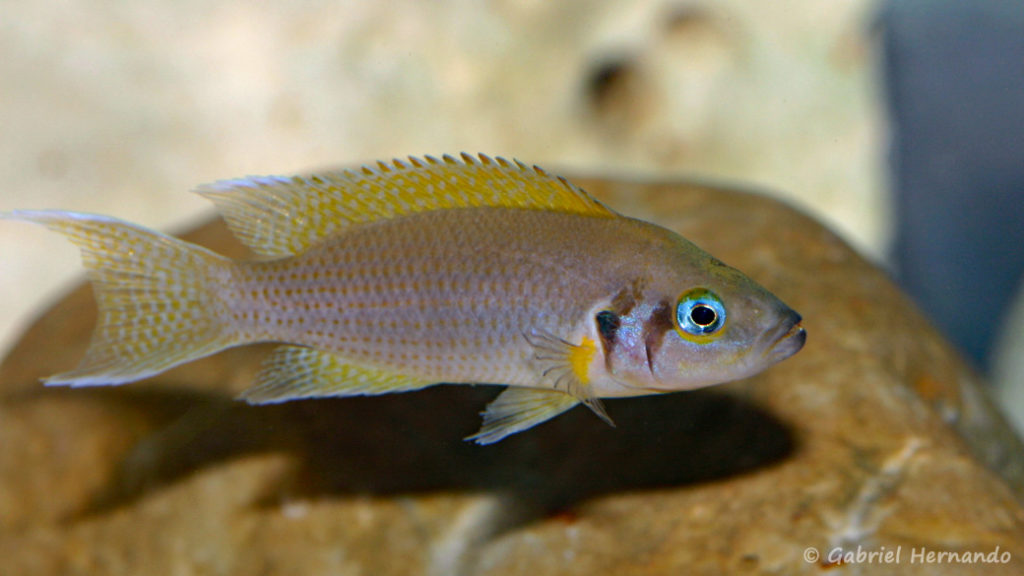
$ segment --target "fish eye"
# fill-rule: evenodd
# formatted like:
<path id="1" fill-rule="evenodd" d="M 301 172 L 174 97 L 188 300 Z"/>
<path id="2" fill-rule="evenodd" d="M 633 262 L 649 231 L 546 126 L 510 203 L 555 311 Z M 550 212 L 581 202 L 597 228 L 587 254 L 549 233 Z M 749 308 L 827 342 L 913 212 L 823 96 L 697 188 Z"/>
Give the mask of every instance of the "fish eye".
<path id="1" fill-rule="evenodd" d="M 725 324 L 726 310 L 720 299 L 712 292 L 702 288 L 689 291 L 681 296 L 677 305 L 676 314 L 676 320 L 677 328 L 681 334 L 698 336 L 714 334 Z"/>

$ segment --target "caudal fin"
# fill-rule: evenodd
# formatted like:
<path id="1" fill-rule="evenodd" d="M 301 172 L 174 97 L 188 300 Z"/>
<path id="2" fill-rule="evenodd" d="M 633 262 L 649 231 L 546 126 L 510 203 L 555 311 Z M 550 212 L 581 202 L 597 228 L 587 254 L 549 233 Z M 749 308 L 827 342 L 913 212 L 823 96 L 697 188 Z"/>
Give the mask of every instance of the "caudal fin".
<path id="1" fill-rule="evenodd" d="M 164 371 L 176 365 L 203 357 L 241 342 L 225 320 L 218 296 L 229 272 L 230 260 L 200 247 L 148 229 L 105 216 L 59 211 L 16 211 L 0 214 L 0 218 L 36 222 L 65 235 L 80 248 L 99 310 L 96 328 L 85 357 L 77 369 L 45 379 L 46 384 L 80 386 L 119 384 L 135 381 Z"/>

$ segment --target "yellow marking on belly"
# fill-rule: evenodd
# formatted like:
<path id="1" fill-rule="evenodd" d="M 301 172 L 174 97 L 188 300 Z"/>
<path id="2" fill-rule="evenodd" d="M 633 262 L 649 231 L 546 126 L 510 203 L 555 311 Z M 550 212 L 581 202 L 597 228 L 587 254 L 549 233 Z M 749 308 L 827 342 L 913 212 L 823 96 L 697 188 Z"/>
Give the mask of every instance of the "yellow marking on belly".
<path id="1" fill-rule="evenodd" d="M 590 366 L 596 353 L 596 346 L 594 340 L 585 336 L 580 344 L 571 348 L 568 354 L 568 359 L 574 375 L 580 383 L 585 384 L 589 383 L 589 372 Z"/>

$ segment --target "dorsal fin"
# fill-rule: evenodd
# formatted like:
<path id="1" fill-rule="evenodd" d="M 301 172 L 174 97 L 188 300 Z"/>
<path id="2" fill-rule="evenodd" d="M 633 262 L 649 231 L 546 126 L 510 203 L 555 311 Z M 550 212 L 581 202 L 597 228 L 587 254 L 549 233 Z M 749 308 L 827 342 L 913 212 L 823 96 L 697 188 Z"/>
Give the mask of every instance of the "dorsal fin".
<path id="1" fill-rule="evenodd" d="M 563 178 L 551 175 L 538 167 L 481 154 L 476 157 L 463 153 L 459 159 L 446 155 L 439 159 L 429 156 L 382 162 L 357 169 L 325 172 L 304 176 L 272 176 L 227 180 L 201 186 L 195 192 L 213 201 L 235 235 L 258 254 L 269 257 L 287 256 L 303 252 L 321 240 L 352 224 L 390 218 L 406 214 L 440 209 L 482 206 L 500 206 L 559 211 L 610 217 L 615 213 Z"/>

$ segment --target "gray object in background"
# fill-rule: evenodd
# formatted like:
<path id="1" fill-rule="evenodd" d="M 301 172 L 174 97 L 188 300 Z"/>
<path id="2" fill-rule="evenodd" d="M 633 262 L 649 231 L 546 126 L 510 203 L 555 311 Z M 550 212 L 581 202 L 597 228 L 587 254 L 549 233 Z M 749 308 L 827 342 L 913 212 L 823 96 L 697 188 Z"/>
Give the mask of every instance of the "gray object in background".
<path id="1" fill-rule="evenodd" d="M 941 329 L 983 370 L 990 369 L 995 338 L 1006 321 L 1024 269 L 1024 8 L 1018 0 L 970 2 L 936 2 L 928 0 L 889 1 L 883 10 L 884 64 L 892 124 L 893 191 L 896 213 L 894 260 L 899 280 Z"/>

